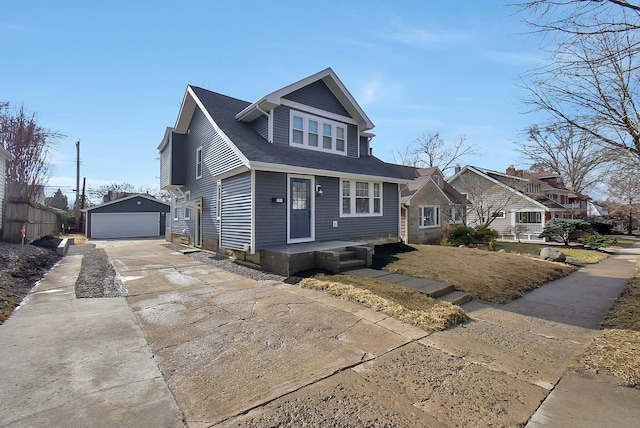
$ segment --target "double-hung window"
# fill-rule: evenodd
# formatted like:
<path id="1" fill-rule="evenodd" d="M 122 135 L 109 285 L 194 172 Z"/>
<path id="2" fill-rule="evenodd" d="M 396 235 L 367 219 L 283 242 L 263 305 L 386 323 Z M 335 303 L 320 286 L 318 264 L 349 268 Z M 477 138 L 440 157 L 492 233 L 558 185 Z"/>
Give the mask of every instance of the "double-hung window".
<path id="1" fill-rule="evenodd" d="M 184 218 L 185 220 L 189 220 L 191 217 L 191 210 L 188 206 L 187 204 L 190 202 L 190 191 L 186 191 L 185 194 L 185 199 Z"/>
<path id="2" fill-rule="evenodd" d="M 462 208 L 460 207 L 450 207 L 450 222 L 453 223 L 460 223 L 463 221 L 462 214 Z"/>
<path id="3" fill-rule="evenodd" d="M 440 226 L 440 206 L 419 206 L 419 221 L 420 219 L 419 227 L 423 228 L 434 227 Z"/>
<path id="4" fill-rule="evenodd" d="M 196 179 L 200 179 L 202 176 L 202 146 L 201 146 L 197 148 L 196 153 Z"/>
<path id="5" fill-rule="evenodd" d="M 345 124 L 324 118 L 292 110 L 291 113 L 291 132 L 290 137 L 291 145 L 310 149 L 323 151 L 346 155 L 347 127 Z"/>
<path id="6" fill-rule="evenodd" d="M 382 184 L 378 182 L 371 182 L 351 180 L 342 180 L 341 185 L 341 216 L 375 216 L 382 215 Z"/>

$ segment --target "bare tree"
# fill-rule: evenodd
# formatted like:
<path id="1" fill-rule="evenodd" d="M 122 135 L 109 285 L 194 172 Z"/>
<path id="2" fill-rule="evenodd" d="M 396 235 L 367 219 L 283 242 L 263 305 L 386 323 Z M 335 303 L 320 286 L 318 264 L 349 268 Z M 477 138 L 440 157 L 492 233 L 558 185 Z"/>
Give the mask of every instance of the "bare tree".
<path id="1" fill-rule="evenodd" d="M 123 182 L 121 183 L 113 183 L 106 185 L 102 185 L 94 188 L 90 188 L 86 191 L 91 203 L 99 204 L 104 202 L 104 197 L 107 196 L 112 200 L 121 198 L 133 194 L 147 194 L 158 199 L 165 201 L 169 201 L 171 196 L 165 191 L 147 186 L 142 186 L 136 187 L 129 183 Z"/>
<path id="2" fill-rule="evenodd" d="M 504 177 L 500 184 L 489 180 L 470 171 L 466 171 L 453 185 L 457 190 L 465 195 L 472 205 L 467 211 L 467 218 L 464 223 L 477 228 L 489 227 L 493 223 L 495 219 L 500 217 L 502 213 L 511 203 L 518 194 L 518 190 L 523 190 L 527 183 L 527 180 L 516 177 Z"/>
<path id="3" fill-rule="evenodd" d="M 581 193 L 600 182 L 602 176 L 606 176 L 612 163 L 617 159 L 611 149 L 602 149 L 595 138 L 590 134 L 563 123 L 558 125 L 551 125 L 542 127 L 532 126 L 527 131 L 528 140 L 524 142 L 517 142 L 516 150 L 522 154 L 535 170 L 555 172 L 560 175 L 568 186 L 572 186 L 576 192 Z"/>
<path id="4" fill-rule="evenodd" d="M 627 225 L 628 233 L 632 235 L 633 227 L 633 219 L 640 214 L 640 169 L 637 165 L 627 165 L 627 170 L 619 172 L 611 177 L 608 183 L 609 198 L 608 203 L 611 207 L 610 214 L 626 221 Z"/>
<path id="5" fill-rule="evenodd" d="M 7 166 L 6 173 L 9 195 L 21 197 L 33 201 L 38 197 L 49 178 L 51 166 L 49 160 L 49 153 L 57 139 L 64 136 L 59 132 L 41 127 L 37 122 L 37 117 L 35 113 L 27 115 L 22 104 L 13 115 L 9 110 L 9 103 L 0 103 L 0 142 L 11 156 Z"/>
<path id="6" fill-rule="evenodd" d="M 537 31 L 546 33 L 551 36 L 547 49 L 550 55 L 548 65 L 529 73 L 525 78 L 525 87 L 529 92 L 531 105 L 550 114 L 550 124 L 565 123 L 591 137 L 602 147 L 619 151 L 640 159 L 640 112 L 637 107 L 640 100 L 640 81 L 638 77 L 640 38 L 640 7 L 630 2 L 613 0 L 589 1 L 567 0 L 539 0 L 522 3 L 523 11 L 533 13 L 533 18 L 526 18 Z"/>
<path id="7" fill-rule="evenodd" d="M 455 164 L 460 162 L 463 157 L 473 155 L 477 153 L 477 146 L 466 143 L 466 135 L 460 136 L 458 141 L 447 143 L 440 137 L 439 131 L 428 131 L 416 139 L 417 148 L 407 151 L 412 156 L 407 158 L 414 164 L 410 166 L 425 167 L 438 167 L 443 173 L 447 170 L 454 168 Z"/>

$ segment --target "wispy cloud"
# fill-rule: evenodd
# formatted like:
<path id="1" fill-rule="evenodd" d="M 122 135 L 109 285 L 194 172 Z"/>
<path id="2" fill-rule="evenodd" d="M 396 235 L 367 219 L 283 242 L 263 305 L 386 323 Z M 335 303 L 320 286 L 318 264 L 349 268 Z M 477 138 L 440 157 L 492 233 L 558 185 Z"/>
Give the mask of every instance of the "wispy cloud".
<path id="1" fill-rule="evenodd" d="M 507 65 L 530 65 L 541 64 L 546 59 L 542 53 L 541 53 L 506 51 L 494 51 L 484 51 L 480 54 L 488 60 L 495 63 Z"/>
<path id="2" fill-rule="evenodd" d="M 361 106 L 369 106 L 381 101 L 388 103 L 393 100 L 396 100 L 400 98 L 404 92 L 405 86 L 403 83 L 385 80 L 382 75 L 376 73 L 367 78 L 359 83 L 356 98 Z"/>
<path id="3" fill-rule="evenodd" d="M 398 42 L 407 45 L 420 48 L 433 49 L 442 48 L 453 44 L 457 44 L 474 38 L 474 35 L 466 31 L 457 29 L 442 29 L 422 27 L 417 27 L 405 24 L 399 21 L 393 21 L 388 29 L 380 34 L 386 39 Z"/>

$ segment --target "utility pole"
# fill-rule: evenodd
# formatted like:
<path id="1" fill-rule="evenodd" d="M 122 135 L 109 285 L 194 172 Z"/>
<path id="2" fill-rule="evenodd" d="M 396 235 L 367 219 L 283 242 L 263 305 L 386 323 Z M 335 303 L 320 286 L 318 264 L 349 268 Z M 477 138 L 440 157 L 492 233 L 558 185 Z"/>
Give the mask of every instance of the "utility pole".
<path id="1" fill-rule="evenodd" d="M 85 205 L 85 195 L 86 181 L 86 177 L 83 177 L 82 194 L 81 193 L 80 205 L 80 209 L 84 209 Z M 80 232 L 84 232 L 84 223 L 85 225 L 84 219 L 80 213 L 80 220 L 81 218 L 79 229 Z"/>
<path id="2" fill-rule="evenodd" d="M 80 225 L 79 217 L 79 213 L 80 205 L 79 207 L 80 189 L 80 140 L 76 141 L 77 159 L 77 167 L 76 188 L 75 210 L 75 215 L 76 233 Z"/>

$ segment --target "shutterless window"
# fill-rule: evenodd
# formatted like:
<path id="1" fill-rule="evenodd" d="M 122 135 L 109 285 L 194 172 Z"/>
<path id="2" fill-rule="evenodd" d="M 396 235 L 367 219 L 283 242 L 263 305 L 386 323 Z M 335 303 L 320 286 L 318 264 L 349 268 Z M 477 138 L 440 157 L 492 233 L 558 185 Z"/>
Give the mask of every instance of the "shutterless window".
<path id="1" fill-rule="evenodd" d="M 222 186 L 220 180 L 217 184 L 216 207 L 216 216 L 218 220 L 220 220 L 222 211 Z"/>
<path id="2" fill-rule="evenodd" d="M 420 227 L 424 228 L 429 227 L 435 227 L 440 225 L 440 208 L 437 206 L 419 206 L 420 223 Z"/>
<path id="3" fill-rule="evenodd" d="M 319 150 L 346 155 L 347 146 L 347 127 L 343 124 L 327 119 L 305 113 L 291 111 L 291 144 L 300 146 L 315 150 Z"/>
<path id="4" fill-rule="evenodd" d="M 197 149 L 196 154 L 196 179 L 200 179 L 202 176 L 202 146 L 201 146 Z"/>
<path id="5" fill-rule="evenodd" d="M 454 223 L 457 223 L 462 221 L 462 209 L 458 207 L 451 207 L 450 212 L 450 221 Z"/>
<path id="6" fill-rule="evenodd" d="M 370 182 L 347 180 L 342 180 L 341 189 L 341 216 L 353 216 L 382 215 L 382 183 L 376 182 Z"/>

